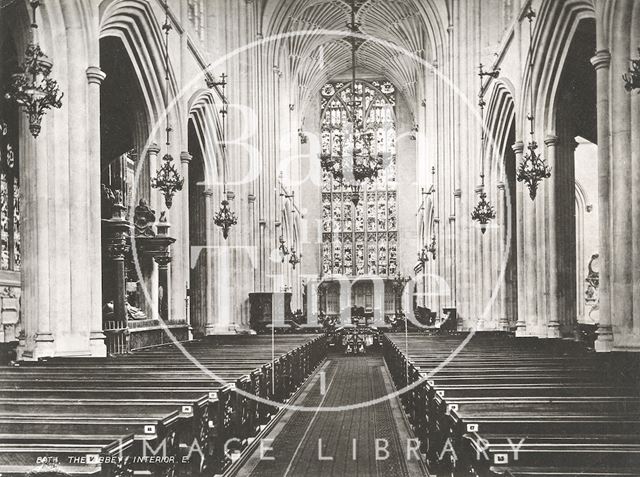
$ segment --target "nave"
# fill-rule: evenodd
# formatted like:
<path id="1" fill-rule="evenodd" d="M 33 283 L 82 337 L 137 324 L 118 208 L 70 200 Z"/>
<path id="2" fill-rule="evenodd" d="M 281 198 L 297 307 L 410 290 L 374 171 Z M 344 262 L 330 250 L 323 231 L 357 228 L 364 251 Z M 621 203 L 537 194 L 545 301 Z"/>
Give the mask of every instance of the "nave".
<path id="1" fill-rule="evenodd" d="M 398 397 L 392 397 L 394 390 L 390 375 L 380 355 L 349 357 L 334 352 L 329 354 L 326 360 L 292 403 L 297 409 L 288 409 L 272 432 L 258 440 L 253 453 L 236 473 L 232 468 L 228 474 L 238 477 L 283 476 L 321 476 L 325 475 L 346 476 L 410 476 L 425 475 L 426 471 L 418 451 L 418 446 L 404 417 Z"/>
<path id="2" fill-rule="evenodd" d="M 226 472 L 250 475 L 289 473 L 479 476 L 631 476 L 638 472 L 638 389 L 640 341 L 640 0 L 0 0 L 0 364 L 0 475 L 211 476 Z M 390 398 L 375 405 L 309 415 L 284 404 L 351 403 L 382 395 Z M 261 443 L 272 440 L 279 460 L 254 462 Z M 405 439 L 419 439 L 420 460 L 405 462 Z M 389 460 L 376 461 L 376 438 L 389 440 Z M 323 450 L 333 461 L 308 462 L 327 429 Z M 354 341 L 330 347 L 338 331 Z M 347 450 L 355 437 L 360 443 L 354 463 Z"/>
<path id="3" fill-rule="evenodd" d="M 311 335 L 274 336 L 273 361 L 269 337 L 231 337 L 186 344 L 186 356 L 173 345 L 89 364 L 77 359 L 53 359 L 48 362 L 0 368 L 2 379 L 0 411 L 0 474 L 5 475 L 97 475 L 210 476 L 224 472 L 226 476 L 266 476 L 329 475 L 396 476 L 439 475 L 493 477 L 574 476 L 605 477 L 637 477 L 640 466 L 640 386 L 634 377 L 640 364 L 637 357 L 589 354 L 582 346 L 518 340 L 506 334 L 465 334 L 385 333 L 381 347 L 353 357 L 328 346 L 326 337 Z M 200 364 L 197 368 L 187 356 L 193 356 Z"/>

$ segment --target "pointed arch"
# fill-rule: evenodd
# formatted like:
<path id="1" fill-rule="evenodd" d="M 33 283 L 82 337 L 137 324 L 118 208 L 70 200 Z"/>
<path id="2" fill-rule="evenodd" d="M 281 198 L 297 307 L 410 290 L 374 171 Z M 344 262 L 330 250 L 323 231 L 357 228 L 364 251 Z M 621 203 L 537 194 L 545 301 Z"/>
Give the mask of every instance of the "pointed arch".
<path id="1" fill-rule="evenodd" d="M 129 56 L 141 89 L 147 116 L 147 129 L 151 132 L 153 125 L 162 119 L 165 113 L 166 106 L 171 98 L 177 98 L 178 92 L 176 75 L 170 62 L 165 68 L 164 56 L 165 52 L 163 35 L 161 26 L 157 19 L 162 16 L 154 11 L 149 3 L 130 0 L 117 1 L 113 0 L 104 0 L 100 5 L 100 31 L 99 35 L 100 39 L 111 37 L 120 39 Z M 173 108 L 170 104 L 169 114 L 175 119 L 181 118 L 178 102 Z M 165 91 L 165 76 L 168 70 L 169 78 L 169 92 Z M 178 135 L 182 135 L 182 128 L 174 128 Z M 182 137 L 178 137 L 178 141 L 182 141 Z"/>
<path id="2" fill-rule="evenodd" d="M 198 90 L 189 101 L 189 116 L 194 125 L 199 145 L 202 152 L 204 173 L 205 188 L 208 189 L 221 185 L 224 169 L 226 166 L 225 156 L 222 147 L 223 135 L 222 126 L 222 122 L 218 112 L 219 106 L 213 93 L 209 90 Z"/>
<path id="3" fill-rule="evenodd" d="M 533 71 L 526 67 L 523 83 L 524 87 L 517 107 L 518 115 L 517 120 L 518 124 L 524 125 L 530 108 L 528 104 L 531 88 L 534 88 L 533 97 L 537 98 L 534 113 L 544 124 L 544 131 L 551 132 L 555 131 L 556 122 L 558 91 L 560 86 L 562 69 L 566 61 L 575 34 L 581 21 L 585 19 L 595 19 L 595 9 L 593 0 L 568 0 L 560 2 L 553 0 L 545 0 L 542 4 L 534 22 L 533 41 Z M 532 59 L 527 56 L 527 65 Z"/>

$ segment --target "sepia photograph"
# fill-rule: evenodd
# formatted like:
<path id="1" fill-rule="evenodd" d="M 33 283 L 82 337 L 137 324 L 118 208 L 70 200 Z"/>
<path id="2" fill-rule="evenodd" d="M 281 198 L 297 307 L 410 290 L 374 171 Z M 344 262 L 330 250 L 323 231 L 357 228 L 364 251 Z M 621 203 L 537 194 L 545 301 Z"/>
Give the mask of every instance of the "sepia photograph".
<path id="1" fill-rule="evenodd" d="M 640 0 L 0 0 L 0 477 L 640 477 Z"/>

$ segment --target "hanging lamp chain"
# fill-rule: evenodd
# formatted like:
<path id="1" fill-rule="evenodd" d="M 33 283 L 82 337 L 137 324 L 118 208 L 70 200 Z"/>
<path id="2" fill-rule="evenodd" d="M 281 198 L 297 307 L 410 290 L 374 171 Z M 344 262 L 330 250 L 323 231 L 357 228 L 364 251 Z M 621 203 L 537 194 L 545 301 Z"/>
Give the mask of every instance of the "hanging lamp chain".
<path id="1" fill-rule="evenodd" d="M 32 41 L 35 42 L 35 32 L 38 28 L 37 19 L 37 10 L 41 4 L 40 0 L 31 0 L 30 2 L 30 6 L 32 10 L 32 22 L 30 26 L 32 33 L 33 36 Z"/>
<path id="2" fill-rule="evenodd" d="M 173 158 L 171 154 L 171 135 L 172 129 L 170 124 L 169 107 L 170 86 L 169 61 L 169 34 L 172 28 L 169 13 L 168 1 L 166 0 L 162 3 L 165 11 L 165 21 L 162 27 L 165 35 L 164 44 L 165 89 L 166 141 L 166 151 L 162 159 L 162 165 L 151 180 L 151 187 L 160 190 L 164 197 L 166 206 L 169 210 L 173 203 L 173 197 L 177 192 L 182 190 L 184 183 L 184 178 L 180 176 L 179 172 L 173 163 Z"/>
<path id="3" fill-rule="evenodd" d="M 485 141 L 486 137 L 484 119 L 484 108 L 486 104 L 484 99 L 483 80 L 483 76 L 497 77 L 499 70 L 485 71 L 482 63 L 479 63 L 479 70 L 480 85 L 479 96 L 479 101 L 481 133 L 480 151 L 481 161 L 481 174 L 480 172 L 481 185 L 479 189 L 479 201 L 471 213 L 471 219 L 479 224 L 482 235 L 486 232 L 488 223 L 496 217 L 495 211 L 491 203 L 487 199 L 487 195 L 484 189 L 485 183 L 484 160 Z"/>
<path id="4" fill-rule="evenodd" d="M 533 19 L 537 16 L 529 3 L 529 9 L 526 14 L 529 24 L 529 72 L 531 76 L 530 97 L 530 113 L 528 117 L 530 124 L 530 129 L 531 141 L 534 142 L 535 130 L 534 132 L 535 124 L 535 120 L 534 109 L 535 107 L 533 85 L 533 71 L 534 67 L 533 54 Z"/>
<path id="5" fill-rule="evenodd" d="M 533 19 L 537 16 L 529 3 L 529 8 L 525 15 L 529 22 L 529 60 L 528 64 L 530 80 L 529 82 L 530 92 L 530 111 L 527 117 L 530 123 L 530 140 L 527 146 L 528 151 L 524 154 L 523 159 L 518 168 L 516 177 L 519 182 L 523 182 L 528 186 L 530 198 L 534 200 L 536 196 L 539 183 L 543 180 L 551 176 L 551 169 L 546 162 L 542 155 L 536 152 L 538 146 L 535 140 L 535 112 L 534 51 L 533 28 Z"/>
<path id="6" fill-rule="evenodd" d="M 172 29 L 172 27 L 169 16 L 168 0 L 164 0 L 165 21 L 162 27 L 165 34 L 164 49 L 165 83 L 165 92 L 167 105 L 165 105 L 166 119 L 166 144 L 168 149 L 170 145 L 170 134 L 172 130 L 170 123 L 168 107 L 169 105 L 169 90 L 170 86 L 169 79 L 169 34 Z"/>

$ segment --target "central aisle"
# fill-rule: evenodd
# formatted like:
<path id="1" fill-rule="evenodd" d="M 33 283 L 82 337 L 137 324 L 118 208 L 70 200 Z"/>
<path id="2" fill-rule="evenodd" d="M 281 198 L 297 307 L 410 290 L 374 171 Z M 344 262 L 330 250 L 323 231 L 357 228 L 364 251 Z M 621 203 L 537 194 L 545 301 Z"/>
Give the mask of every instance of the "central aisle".
<path id="1" fill-rule="evenodd" d="M 326 362 L 318 370 L 303 389 L 293 404 L 310 409 L 305 411 L 286 411 L 270 433 L 262 439 L 256 449 L 236 475 L 244 477 L 287 476 L 293 477 L 322 476 L 413 476 L 426 475 L 426 471 L 413 448 L 418 447 L 413 441 L 397 398 L 388 399 L 375 405 L 367 405 L 368 401 L 388 395 L 394 391 L 392 381 L 381 357 L 377 356 L 346 357 L 341 355 L 329 355 Z M 345 406 L 362 404 L 353 409 L 344 411 L 321 411 L 322 408 Z"/>

